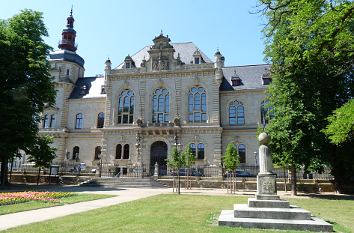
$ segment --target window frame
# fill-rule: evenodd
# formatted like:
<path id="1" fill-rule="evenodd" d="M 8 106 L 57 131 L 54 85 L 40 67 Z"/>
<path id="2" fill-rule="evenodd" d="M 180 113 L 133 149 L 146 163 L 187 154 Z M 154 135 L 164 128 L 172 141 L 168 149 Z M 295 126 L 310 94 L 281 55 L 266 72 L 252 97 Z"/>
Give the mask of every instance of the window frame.
<path id="1" fill-rule="evenodd" d="M 207 108 L 207 93 L 205 87 L 195 86 L 190 89 L 190 90 L 188 94 L 188 122 L 191 123 L 205 123 L 208 121 Z"/>
<path id="2" fill-rule="evenodd" d="M 230 126 L 238 126 L 245 125 L 245 108 L 242 102 L 241 102 L 237 100 L 233 100 L 229 105 L 228 109 L 229 109 L 228 113 L 229 123 Z"/>
<path id="3" fill-rule="evenodd" d="M 84 118 L 83 113 L 78 113 L 76 114 L 75 125 L 75 129 L 83 129 L 83 122 Z"/>
<path id="4" fill-rule="evenodd" d="M 131 89 L 130 89 L 123 90 L 118 99 L 117 119 L 117 124 L 133 124 L 134 116 L 134 103 L 135 99 L 134 97 L 134 93 Z"/>
<path id="5" fill-rule="evenodd" d="M 154 91 L 152 99 L 152 122 L 155 123 L 168 123 L 170 118 L 170 100 L 169 91 L 165 88 L 159 88 Z"/>

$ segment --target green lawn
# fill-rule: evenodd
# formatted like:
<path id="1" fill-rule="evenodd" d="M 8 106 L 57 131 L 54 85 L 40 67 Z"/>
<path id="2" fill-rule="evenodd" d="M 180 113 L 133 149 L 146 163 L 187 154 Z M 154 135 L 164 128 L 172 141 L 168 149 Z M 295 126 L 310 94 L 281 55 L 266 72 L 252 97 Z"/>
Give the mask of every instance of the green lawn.
<path id="1" fill-rule="evenodd" d="M 59 198 L 60 202 L 56 202 L 34 201 L 29 201 L 27 202 L 10 205 L 6 205 L 0 206 L 0 215 L 18 212 L 27 210 L 31 210 L 36 209 L 48 207 L 60 205 L 70 204 L 79 202 L 88 201 L 105 198 L 112 197 L 112 195 L 100 194 L 78 194 L 76 195 L 67 197 Z"/>
<path id="2" fill-rule="evenodd" d="M 33 224 L 5 231 L 6 232 L 34 232 L 38 233 L 45 232 L 68 232 L 72 233 L 83 232 L 87 233 L 108 232 L 116 233 L 123 232 L 131 233 L 135 232 L 162 233 L 187 232 L 204 233 L 215 232 L 220 233 L 233 232 L 245 232 L 245 229 L 224 227 L 217 227 L 216 220 L 219 214 L 222 209 L 231 209 L 234 203 L 247 203 L 247 197 L 235 197 L 180 195 L 160 195 L 157 196 L 123 204 L 60 218 L 40 223 Z M 341 232 L 352 232 L 354 229 L 354 200 L 333 200 L 312 198 L 314 199 L 289 199 L 292 203 L 309 210 L 325 219 L 335 223 L 335 230 Z M 299 233 L 299 231 L 273 231 L 269 230 L 247 229 L 247 232 L 293 232 Z"/>

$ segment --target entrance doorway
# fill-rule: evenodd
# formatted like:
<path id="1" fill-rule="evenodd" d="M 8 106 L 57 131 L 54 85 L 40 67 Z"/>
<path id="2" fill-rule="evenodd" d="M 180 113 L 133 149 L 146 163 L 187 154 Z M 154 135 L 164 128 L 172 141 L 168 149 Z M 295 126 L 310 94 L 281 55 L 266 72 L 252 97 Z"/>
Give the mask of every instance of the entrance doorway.
<path id="1" fill-rule="evenodd" d="M 158 142 L 154 142 L 151 146 L 150 157 L 150 175 L 153 175 L 154 173 L 154 169 L 156 161 L 157 162 L 159 166 L 159 175 L 167 175 L 167 156 L 168 148 L 166 143 L 162 141 L 156 141 Z"/>

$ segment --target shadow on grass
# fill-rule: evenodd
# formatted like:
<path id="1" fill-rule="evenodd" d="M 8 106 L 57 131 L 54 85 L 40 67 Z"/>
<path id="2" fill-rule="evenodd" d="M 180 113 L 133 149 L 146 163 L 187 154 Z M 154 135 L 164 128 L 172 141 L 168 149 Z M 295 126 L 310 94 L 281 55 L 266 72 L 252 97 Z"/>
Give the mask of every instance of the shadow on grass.
<path id="1" fill-rule="evenodd" d="M 332 194 L 324 194 L 326 195 L 320 194 L 310 194 L 306 195 L 303 196 L 307 196 L 313 198 L 328 200 L 353 200 L 354 202 L 354 195 L 338 194 L 340 195 Z"/>

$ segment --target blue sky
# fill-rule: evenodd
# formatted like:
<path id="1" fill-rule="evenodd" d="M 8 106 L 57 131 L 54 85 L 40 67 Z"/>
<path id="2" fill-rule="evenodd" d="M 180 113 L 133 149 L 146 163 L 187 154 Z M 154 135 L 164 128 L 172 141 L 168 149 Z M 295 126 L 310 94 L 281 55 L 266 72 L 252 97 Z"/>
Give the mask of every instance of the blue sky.
<path id="1" fill-rule="evenodd" d="M 75 23 L 74 27 L 77 32 L 78 54 L 85 59 L 85 77 L 103 73 L 104 63 L 108 56 L 111 60 L 114 67 L 120 64 L 128 54 L 133 54 L 145 46 L 151 44 L 153 38 L 159 34 L 161 30 L 170 37 L 172 42 L 193 42 L 212 60 L 217 47 L 225 57 L 225 66 L 256 64 L 264 63 L 264 39 L 261 31 L 266 21 L 260 14 L 249 14 L 256 11 L 257 0 L 158 0 L 131 0 L 127 1 L 109 0 L 100 1 L 88 0 L 63 0 L 59 1 L 39 0 L 12 0 L 2 2 L 0 10 L 0 19 L 6 19 L 18 13 L 22 9 L 27 8 L 43 12 L 44 21 L 48 29 L 49 35 L 45 40 L 49 45 L 56 49 L 72 5 L 74 13 Z"/>

